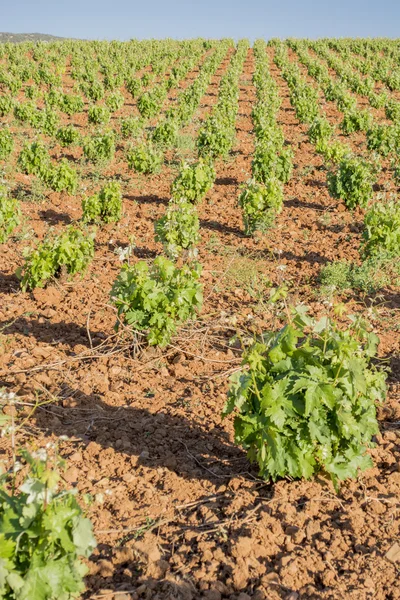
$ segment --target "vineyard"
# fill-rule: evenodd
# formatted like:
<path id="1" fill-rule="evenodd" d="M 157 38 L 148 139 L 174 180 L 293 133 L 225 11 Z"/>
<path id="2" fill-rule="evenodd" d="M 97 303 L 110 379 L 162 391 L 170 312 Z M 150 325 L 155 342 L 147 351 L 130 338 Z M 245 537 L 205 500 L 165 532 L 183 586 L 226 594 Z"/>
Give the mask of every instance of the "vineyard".
<path id="1" fill-rule="evenodd" d="M 397 600 L 400 596 L 400 41 L 383 39 L 257 40 L 175 40 L 126 42 L 68 41 L 0 43 L 0 598 L 20 600 L 66 600 L 70 598 L 117 600 L 298 600 L 302 599 Z"/>

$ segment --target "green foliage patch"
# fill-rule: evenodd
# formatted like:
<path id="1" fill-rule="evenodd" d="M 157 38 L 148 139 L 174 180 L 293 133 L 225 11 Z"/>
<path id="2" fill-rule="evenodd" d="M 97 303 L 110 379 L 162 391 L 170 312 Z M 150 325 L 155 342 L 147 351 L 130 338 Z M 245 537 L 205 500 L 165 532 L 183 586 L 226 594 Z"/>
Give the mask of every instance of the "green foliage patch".
<path id="1" fill-rule="evenodd" d="M 353 317 L 350 326 L 342 331 L 333 320 L 325 317 L 317 321 L 309 316 L 306 307 L 300 306 L 293 310 L 293 316 L 280 331 L 267 333 L 245 353 L 242 370 L 233 374 L 224 416 L 235 412 L 234 424 L 236 441 L 247 449 L 250 460 L 257 462 L 262 477 L 275 480 L 281 477 L 310 478 L 321 469 L 328 474 L 335 484 L 342 480 L 356 477 L 358 472 L 371 466 L 372 462 L 366 451 L 379 430 L 376 415 L 375 400 L 384 401 L 386 392 L 385 373 L 378 371 L 370 361 L 375 354 L 379 339 L 375 334 L 368 332 L 366 324 L 359 317 Z"/>

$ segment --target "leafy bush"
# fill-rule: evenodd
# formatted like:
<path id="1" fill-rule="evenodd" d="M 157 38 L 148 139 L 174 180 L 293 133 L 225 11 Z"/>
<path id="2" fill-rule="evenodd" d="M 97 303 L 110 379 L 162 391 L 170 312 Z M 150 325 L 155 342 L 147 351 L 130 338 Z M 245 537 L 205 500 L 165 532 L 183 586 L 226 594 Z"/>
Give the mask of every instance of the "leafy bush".
<path id="1" fill-rule="evenodd" d="M 400 102 L 394 100 L 390 100 L 387 104 L 385 108 L 386 117 L 391 120 L 395 122 L 400 122 Z M 1 108 L 0 110 L 0 115 L 1 113 Z"/>
<path id="2" fill-rule="evenodd" d="M 57 192 L 61 192 L 65 191 L 71 194 L 75 194 L 78 186 L 78 176 L 76 171 L 70 165 L 67 159 L 62 159 L 59 165 L 50 167 L 43 179 L 51 189 Z"/>
<path id="3" fill-rule="evenodd" d="M 8 191 L 4 186 L 0 186 L 0 244 L 5 243 L 8 238 L 20 222 L 20 216 L 21 214 L 18 201 L 8 196 Z"/>
<path id="4" fill-rule="evenodd" d="M 290 147 L 278 148 L 272 144 L 261 143 L 257 144 L 252 162 L 252 174 L 254 179 L 260 183 L 265 183 L 273 176 L 283 183 L 288 183 L 293 169 L 292 157 L 293 159 L 293 152 Z"/>
<path id="5" fill-rule="evenodd" d="M 32 100 L 35 100 L 39 98 L 41 94 L 40 90 L 37 85 L 32 84 L 34 85 L 27 86 L 24 91 L 26 97 Z"/>
<path id="6" fill-rule="evenodd" d="M 51 88 L 50 89 L 44 96 L 45 105 L 48 107 L 59 108 L 61 108 L 63 104 L 63 99 L 64 97 L 63 92 L 57 89 Z"/>
<path id="7" fill-rule="evenodd" d="M 343 159 L 335 169 L 328 172 L 328 190 L 332 197 L 338 199 L 343 199 L 349 209 L 353 209 L 357 206 L 365 207 L 372 196 L 374 179 L 372 168 L 370 164 L 363 160 L 356 157 L 348 157 Z"/>
<path id="8" fill-rule="evenodd" d="M 60 99 L 59 108 L 60 106 L 61 111 L 65 113 L 70 116 L 84 110 L 84 102 L 81 96 L 77 95 L 69 94 L 63 94 Z"/>
<path id="9" fill-rule="evenodd" d="M 193 164 L 183 163 L 179 173 L 173 182 L 171 188 L 171 194 L 174 199 L 178 199 L 183 198 L 191 202 L 197 202 L 201 201 L 212 187 L 215 180 L 216 174 L 212 162 L 200 159 L 199 161 Z"/>
<path id="10" fill-rule="evenodd" d="M 365 241 L 363 249 L 364 254 L 369 256 L 374 255 L 400 256 L 400 203 L 393 201 L 377 202 L 366 212 L 364 219 L 364 225 L 365 227 L 363 235 Z"/>
<path id="11" fill-rule="evenodd" d="M 104 163 L 110 161 L 114 157 L 115 151 L 115 144 L 114 135 L 112 131 L 101 134 L 85 137 L 83 145 L 83 152 L 86 159 L 91 162 L 96 163 Z"/>
<path id="12" fill-rule="evenodd" d="M 90 84 L 83 84 L 82 89 L 83 93 L 92 101 L 95 102 L 101 100 L 104 96 L 104 86 L 99 80 L 91 82 Z"/>
<path id="13" fill-rule="evenodd" d="M 26 102 L 24 103 L 20 103 L 15 105 L 14 110 L 14 115 L 17 120 L 22 122 L 27 123 L 34 127 L 36 126 L 38 120 L 39 112 L 36 107 L 36 105 L 32 102 Z"/>
<path id="14" fill-rule="evenodd" d="M 386 156 L 395 149 L 395 141 L 394 130 L 393 126 L 385 125 L 381 125 L 377 124 L 371 128 L 367 132 L 367 146 L 369 150 L 374 150 L 383 156 Z"/>
<path id="15" fill-rule="evenodd" d="M 373 108 L 378 109 L 385 108 L 388 102 L 388 94 L 384 91 L 380 93 L 371 92 L 368 96 L 368 99 L 370 104 Z"/>
<path id="16" fill-rule="evenodd" d="M 142 90 L 142 82 L 140 79 L 132 78 L 133 79 L 129 79 L 126 83 L 126 87 L 128 91 L 132 96 L 134 98 L 135 98 L 139 95 Z"/>
<path id="17" fill-rule="evenodd" d="M 146 174 L 153 174 L 160 170 L 164 160 L 163 153 L 150 142 L 144 142 L 129 149 L 127 153 L 127 159 L 129 168 L 133 168 L 136 172 Z"/>
<path id="18" fill-rule="evenodd" d="M 81 561 L 81 557 L 89 557 L 96 546 L 91 523 L 88 519 L 82 516 L 82 511 L 75 497 L 75 490 L 58 491 L 59 472 L 49 468 L 46 455 L 40 454 L 37 458 L 25 451 L 21 452 L 22 458 L 29 464 L 29 470 L 22 484 L 16 491 L 13 480 L 9 484 L 5 475 L 0 480 L 0 563 L 1 567 L 0 594 L 2 598 L 41 600 L 67 600 L 78 597 L 85 589 L 83 578 L 88 569 Z"/>
<path id="19" fill-rule="evenodd" d="M 111 112 L 115 112 L 117 111 L 123 106 L 124 102 L 124 96 L 118 91 L 111 93 L 110 95 L 106 97 L 105 102 L 107 106 Z"/>
<path id="20" fill-rule="evenodd" d="M 226 124 L 219 118 L 213 115 L 206 120 L 198 135 L 196 145 L 197 143 L 198 152 L 200 157 L 208 157 L 213 159 L 222 156 L 226 156 L 229 152 L 233 143 L 235 133 L 234 129 Z"/>
<path id="21" fill-rule="evenodd" d="M 319 114 L 318 99 L 318 94 L 316 89 L 304 83 L 297 86 L 292 93 L 291 99 L 295 108 L 297 118 L 302 122 L 311 124 L 318 115 Z"/>
<path id="22" fill-rule="evenodd" d="M 63 269 L 69 274 L 83 273 L 94 256 L 94 233 L 83 232 L 72 226 L 68 226 L 64 232 L 57 236 L 48 236 L 43 242 L 39 243 L 36 249 L 26 253 L 25 263 L 22 269 L 22 275 L 21 286 L 22 290 L 33 289 L 37 287 L 43 287 L 48 280 L 52 278 L 60 275 Z"/>
<path id="23" fill-rule="evenodd" d="M 135 137 L 140 133 L 142 129 L 144 124 L 143 120 L 137 117 L 128 117 L 121 120 L 120 124 L 121 126 L 121 131 L 123 138 Z"/>
<path id="24" fill-rule="evenodd" d="M 257 230 L 265 231 L 272 226 L 276 216 L 282 210 L 283 200 L 283 193 L 282 184 L 275 178 L 270 178 L 264 184 L 258 183 L 254 180 L 249 180 L 242 190 L 239 199 L 239 206 L 242 208 L 244 227 L 246 235 L 250 235 Z"/>
<path id="25" fill-rule="evenodd" d="M 393 70 L 389 76 L 387 78 L 386 82 L 388 86 L 391 91 L 400 91 L 400 71 L 398 70 Z"/>
<path id="26" fill-rule="evenodd" d="M 13 150 L 14 142 L 11 132 L 4 128 L 0 129 L 0 160 L 6 160 L 9 156 Z"/>
<path id="27" fill-rule="evenodd" d="M 154 75 L 153 74 L 149 72 L 144 72 L 141 78 L 141 82 L 144 87 L 148 86 L 154 79 Z"/>
<path id="28" fill-rule="evenodd" d="M 177 267 L 165 257 L 158 256 L 150 267 L 143 260 L 133 265 L 124 264 L 113 286 L 111 293 L 111 299 L 117 308 L 119 321 L 123 321 L 134 330 L 145 334 L 149 344 L 164 347 L 169 343 L 172 336 L 176 333 L 177 327 L 189 319 L 193 318 L 202 305 L 202 288 L 199 280 L 201 269 L 199 265 Z"/>
<path id="29" fill-rule="evenodd" d="M 100 125 L 105 125 L 109 122 L 110 118 L 110 112 L 106 106 L 94 105 L 89 108 L 88 113 L 88 121 L 93 124 Z"/>
<path id="30" fill-rule="evenodd" d="M 4 117 L 12 111 L 14 105 L 13 100 L 11 95 L 4 95 L 0 96 L 0 117 Z"/>
<path id="31" fill-rule="evenodd" d="M 26 143 L 18 158 L 18 166 L 24 173 L 37 175 L 40 177 L 44 177 L 48 170 L 50 163 L 50 158 L 46 148 L 41 142 L 34 142 L 30 145 Z"/>
<path id="32" fill-rule="evenodd" d="M 122 209 L 122 196 L 120 184 L 115 181 L 111 181 L 104 186 L 99 193 L 93 195 L 82 199 L 83 220 L 87 222 L 94 222 L 98 220 L 101 220 L 107 223 L 112 222 L 116 222 L 120 220 Z"/>
<path id="33" fill-rule="evenodd" d="M 348 135 L 354 132 L 362 131 L 366 131 L 371 128 L 372 122 L 373 121 L 372 116 L 368 111 L 356 110 L 350 110 L 345 112 L 343 119 L 340 125 L 340 127 L 344 134 Z"/>
<path id="34" fill-rule="evenodd" d="M 165 253 L 171 258 L 175 259 L 184 251 L 189 251 L 190 255 L 194 255 L 194 247 L 198 243 L 200 238 L 199 231 L 199 221 L 196 209 L 191 203 L 184 199 L 181 199 L 174 202 L 170 202 L 165 215 L 155 222 L 156 241 L 163 243 Z"/>
<path id="35" fill-rule="evenodd" d="M 261 142 L 269 143 L 277 147 L 282 147 L 284 144 L 284 137 L 282 129 L 278 126 L 276 122 L 269 119 L 260 119 L 254 123 L 254 130 L 257 140 Z"/>
<path id="36" fill-rule="evenodd" d="M 176 141 L 178 134 L 178 124 L 176 120 L 169 118 L 162 121 L 156 126 L 152 134 L 152 140 L 153 142 L 162 146 L 169 147 L 173 146 Z"/>
<path id="37" fill-rule="evenodd" d="M 332 135 L 334 128 L 330 124 L 328 120 L 324 117 L 317 117 L 311 124 L 308 131 L 308 135 L 310 142 L 316 146 L 317 151 L 320 151 L 320 149 L 325 147 Z"/>
<path id="38" fill-rule="evenodd" d="M 59 119 L 57 113 L 50 108 L 46 108 L 46 109 L 38 113 L 36 120 L 35 125 L 39 130 L 48 135 L 52 137 L 55 133 L 59 123 Z"/>
<path id="39" fill-rule="evenodd" d="M 78 144 L 80 140 L 80 134 L 77 128 L 72 125 L 66 125 L 68 126 L 60 127 L 57 131 L 55 137 L 62 147 L 66 147 L 74 144 Z"/>
<path id="40" fill-rule="evenodd" d="M 338 141 L 335 141 L 324 144 L 323 142 L 315 149 L 322 154 L 324 158 L 327 163 L 331 163 L 336 165 L 342 162 L 346 158 L 351 155 L 351 151 L 350 147 Z"/>
<path id="41" fill-rule="evenodd" d="M 376 418 L 375 400 L 385 400 L 385 375 L 370 364 L 379 340 L 375 334 L 367 332 L 366 323 L 355 317 L 350 327 L 341 331 L 335 322 L 326 317 L 318 321 L 308 316 L 306 307 L 300 306 L 293 310 L 293 317 L 280 331 L 263 334 L 263 343 L 256 343 L 245 353 L 242 370 L 232 376 L 224 417 L 236 410 L 234 424 L 236 441 L 247 449 L 250 460 L 258 462 L 261 477 L 274 480 L 280 477 L 310 478 L 319 470 L 325 471 L 335 482 L 356 476 L 359 469 L 363 470 L 371 466 L 372 462 L 366 451 L 373 437 L 379 430 Z"/>
<path id="42" fill-rule="evenodd" d="M 139 98 L 137 102 L 137 106 L 140 113 L 142 117 L 146 118 L 150 118 L 154 117 L 159 114 L 160 110 L 161 110 L 162 100 L 156 92 L 155 94 L 155 90 L 151 90 L 142 94 Z"/>

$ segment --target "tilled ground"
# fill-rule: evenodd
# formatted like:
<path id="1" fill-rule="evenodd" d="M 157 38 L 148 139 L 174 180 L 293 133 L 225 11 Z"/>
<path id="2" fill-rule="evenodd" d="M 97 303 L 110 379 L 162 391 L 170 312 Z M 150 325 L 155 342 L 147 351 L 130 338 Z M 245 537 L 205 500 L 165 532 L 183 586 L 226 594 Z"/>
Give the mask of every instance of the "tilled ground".
<path id="1" fill-rule="evenodd" d="M 279 86 L 283 104 L 277 117 L 295 153 L 293 178 L 285 187 L 285 206 L 270 234 L 252 239 L 244 238 L 237 200 L 240 185 L 250 177 L 254 138 L 250 113 L 256 97 L 251 79 L 254 68 L 254 57 L 250 50 L 241 77 L 236 144 L 228 160 L 217 163 L 217 183 L 199 208 L 202 238 L 198 257 L 202 263 L 205 301 L 199 321 L 183 330 L 163 353 L 148 348 L 133 356 L 129 339 L 114 334 L 115 313 L 109 303 L 109 291 L 120 266 L 115 248 L 126 245 L 135 236 L 135 258 L 151 258 L 162 250 L 154 241 L 153 222 L 163 214 L 176 168 L 172 161 L 160 174 L 147 179 L 128 173 L 121 157 L 105 175 L 119 174 L 124 188 L 124 217 L 118 225 L 101 227 L 97 234 L 95 259 L 83 279 L 61 280 L 46 289 L 22 294 L 14 273 L 22 261 L 22 250 L 28 243 L 21 233 L 16 243 L 1 246 L 0 375 L 6 386 L 28 403 L 37 398 L 43 403 L 23 435 L 26 443 L 35 447 L 64 434 L 70 439 L 61 443 L 61 452 L 68 460 L 65 482 L 94 497 L 89 512 L 100 544 L 90 560 L 85 598 L 146 599 L 235 599 L 400 599 L 399 556 L 395 554 L 400 532 L 400 383 L 399 288 L 384 289 L 378 298 L 346 297 L 348 311 L 364 311 L 381 339 L 379 355 L 392 369 L 388 401 L 379 411 L 381 433 L 371 454 L 376 466 L 336 492 L 323 476 L 310 482 L 285 480 L 274 484 L 260 480 L 241 449 L 234 445 L 231 419 L 221 420 L 229 376 L 240 364 L 240 351 L 229 342 L 238 328 L 250 334 L 270 327 L 273 315 L 264 300 L 268 290 L 266 282 L 288 281 L 293 302 L 306 302 L 314 315 L 326 311 L 329 302 L 318 291 L 317 278 L 321 266 L 334 259 L 357 260 L 363 212 L 351 213 L 328 195 L 322 159 L 314 151 L 290 104 L 287 86 L 271 59 L 271 71 Z M 40 203 L 24 202 L 25 230 L 42 237 L 50 224 L 59 229 L 80 216 L 80 198 L 50 193 Z M 219 80 L 228 63 L 228 56 L 211 83 L 203 104 L 186 133 L 195 135 L 200 122 L 215 103 Z M 0 449 L 3 458 L 9 458 L 8 442 L 3 438 Z M 325 105 L 330 118 L 341 118 L 336 108 Z M 356 147 L 363 143 L 359 133 L 348 141 Z M 17 173 L 13 184 L 30 183 Z"/>

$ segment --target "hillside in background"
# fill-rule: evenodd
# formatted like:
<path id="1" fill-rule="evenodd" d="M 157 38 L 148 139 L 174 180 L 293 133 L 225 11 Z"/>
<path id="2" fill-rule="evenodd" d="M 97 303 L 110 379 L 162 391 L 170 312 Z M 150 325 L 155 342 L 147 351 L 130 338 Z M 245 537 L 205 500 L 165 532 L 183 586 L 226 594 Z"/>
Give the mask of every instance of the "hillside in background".
<path id="1" fill-rule="evenodd" d="M 47 34 L 35 33 L 16 33 L 0 32 L 0 42 L 4 43 L 9 42 L 16 43 L 28 41 L 54 41 L 66 39 L 66 38 L 59 37 Z"/>

